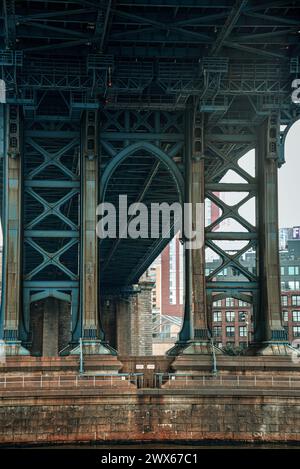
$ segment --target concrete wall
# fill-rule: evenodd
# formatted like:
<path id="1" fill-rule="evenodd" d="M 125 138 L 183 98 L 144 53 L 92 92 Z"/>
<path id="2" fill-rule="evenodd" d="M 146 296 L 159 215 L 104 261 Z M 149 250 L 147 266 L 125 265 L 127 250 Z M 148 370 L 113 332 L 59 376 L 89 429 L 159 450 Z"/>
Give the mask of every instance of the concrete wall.
<path id="1" fill-rule="evenodd" d="M 70 303 L 64 301 L 60 301 L 54 298 L 48 298 L 45 300 L 36 302 L 31 304 L 30 317 L 31 347 L 31 354 L 35 356 L 57 356 L 59 351 L 60 351 L 68 345 L 71 339 L 71 312 Z"/>
<path id="2" fill-rule="evenodd" d="M 131 349 L 130 354 L 137 356 L 152 355 L 152 333 L 153 329 L 152 320 L 152 304 L 151 293 L 153 286 L 153 282 L 145 280 L 139 283 L 140 291 L 138 294 L 132 297 L 131 314 Z"/>
<path id="3" fill-rule="evenodd" d="M 241 390 L 234 393 L 229 389 L 230 395 L 224 391 L 217 391 L 165 390 L 120 390 L 116 389 L 99 391 L 87 390 L 70 391 L 67 396 L 64 390 L 54 392 L 46 391 L 46 395 L 42 395 L 42 391 L 25 392 L 22 398 L 12 395 L 0 399 L 0 443 L 75 442 L 84 441 L 157 440 L 231 440 L 262 441 L 300 441 L 300 397 L 292 391 L 257 391 L 253 395 L 251 391 Z"/>

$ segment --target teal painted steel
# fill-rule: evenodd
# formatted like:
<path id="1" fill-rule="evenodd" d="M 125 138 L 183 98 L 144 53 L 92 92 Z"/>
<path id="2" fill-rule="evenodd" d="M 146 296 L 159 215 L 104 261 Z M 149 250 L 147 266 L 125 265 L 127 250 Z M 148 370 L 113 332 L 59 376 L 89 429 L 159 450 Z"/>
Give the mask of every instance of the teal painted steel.
<path id="1" fill-rule="evenodd" d="M 184 127 L 186 109 L 191 105 L 203 121 L 205 131 L 197 142 L 201 142 L 205 169 L 206 195 L 222 212 L 218 220 L 206 228 L 206 244 L 220 256 L 222 264 L 207 275 L 207 294 L 242 296 L 250 292 L 254 308 L 258 308 L 259 292 L 265 287 L 258 271 L 251 272 L 241 263 L 240 256 L 250 249 L 257 252 L 256 261 L 261 254 L 258 249 L 261 242 L 258 225 L 254 226 L 240 214 L 239 209 L 259 192 L 259 177 L 250 175 L 239 166 L 239 159 L 249 150 L 258 146 L 258 130 L 264 121 L 277 112 L 279 124 L 288 126 L 300 116 L 299 109 L 290 99 L 292 80 L 298 77 L 300 44 L 299 37 L 300 11 L 295 1 L 260 2 L 227 0 L 219 1 L 140 0 L 102 1 L 39 2 L 3 0 L 0 13 L 0 71 L 7 88 L 7 104 L 0 107 L 0 191 L 3 229 L 6 230 L 7 197 L 3 189 L 8 183 L 2 164 L 7 157 L 3 131 L 7 106 L 18 106 L 24 128 L 24 140 L 22 150 L 22 176 L 24 180 L 22 203 L 24 226 L 22 234 L 23 304 L 21 327 L 22 339 L 27 342 L 31 300 L 51 296 L 71 302 L 73 340 L 80 338 L 82 313 L 79 308 L 82 264 L 79 255 L 82 248 L 81 217 L 82 213 L 81 144 L 88 136 L 82 133 L 81 119 L 90 110 L 99 112 L 99 171 L 101 198 L 114 202 L 119 193 L 126 192 L 133 203 L 142 194 L 146 203 L 181 200 L 186 188 L 186 165 L 185 152 L 187 133 Z M 106 267 L 101 285 L 107 291 L 128 291 L 168 241 L 142 241 L 133 245 L 124 241 L 115 244 L 102 240 L 100 264 Z M 278 167 L 285 162 L 283 148 L 286 131 L 275 143 L 269 133 L 270 157 L 278 157 Z M 247 192 L 247 197 L 231 207 L 217 196 L 217 192 Z M 217 243 L 231 240 L 248 241 L 247 246 L 232 255 Z M 237 232 L 216 231 L 217 225 L 232 217 L 244 229 Z M 225 268 L 233 269 L 243 281 L 222 282 L 219 274 Z M 245 181 L 238 183 L 220 183 L 228 169 L 235 171 Z M 8 267 L 4 249 L 3 268 L 6 275 Z M 5 303 L 5 275 L 3 275 L 3 299 Z M 149 175 L 154 167 L 155 172 L 149 183 Z"/>

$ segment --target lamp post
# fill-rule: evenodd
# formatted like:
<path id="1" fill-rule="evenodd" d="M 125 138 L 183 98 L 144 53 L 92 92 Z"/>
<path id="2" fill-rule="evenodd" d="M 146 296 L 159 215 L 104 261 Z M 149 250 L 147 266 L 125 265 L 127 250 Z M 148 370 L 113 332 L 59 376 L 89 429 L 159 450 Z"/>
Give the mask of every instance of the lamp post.
<path id="1" fill-rule="evenodd" d="M 80 352 L 80 364 L 79 373 L 82 374 L 84 373 L 84 369 L 83 356 L 83 342 L 81 336 L 79 340 Z"/>

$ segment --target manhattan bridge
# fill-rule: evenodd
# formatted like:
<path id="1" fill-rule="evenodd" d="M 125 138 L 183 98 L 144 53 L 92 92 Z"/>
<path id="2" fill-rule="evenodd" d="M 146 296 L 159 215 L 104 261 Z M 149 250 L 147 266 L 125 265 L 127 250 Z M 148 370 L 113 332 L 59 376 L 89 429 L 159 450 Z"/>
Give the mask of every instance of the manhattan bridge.
<path id="1" fill-rule="evenodd" d="M 165 237 L 144 239 L 98 239 L 95 230 L 97 222 L 96 207 L 104 201 L 116 204 L 120 194 L 127 194 L 129 203 L 203 203 L 208 200 L 219 208 L 219 217 L 204 228 L 205 245 L 201 249 L 187 250 L 183 239 L 185 282 L 184 321 L 177 343 L 169 353 L 203 355 L 211 353 L 209 319 L 213 301 L 233 297 L 252 304 L 254 320 L 254 340 L 249 353 L 276 355 L 290 353 L 281 318 L 278 230 L 277 181 L 279 167 L 285 163 L 284 144 L 287 131 L 299 116 L 299 106 L 291 101 L 292 83 L 300 75 L 300 5 L 299 1 L 261 0 L 115 0 L 2 0 L 0 60 L 2 87 L 0 126 L 1 217 L 3 232 L 3 270 L 0 332 L 9 356 L 32 354 L 33 330 L 45 315 L 57 310 L 70 334 L 57 354 L 78 353 L 79 340 L 83 340 L 86 354 L 116 354 L 115 345 L 107 341 L 103 320 L 106 298 L 130 299 L 141 276 L 169 242 Z M 208 248 L 221 260 L 215 270 L 205 276 L 205 252 Z M 251 173 L 240 164 L 240 158 L 255 150 L 255 172 Z M 249 270 L 241 261 L 243 254 L 254 251 L 256 268 Z M 226 268 L 239 273 L 234 282 L 217 275 Z M 255 220 L 249 221 L 242 210 L 250 202 L 255 209 Z M 237 202 L 229 205 L 219 196 L 224 193 L 235 195 Z M 227 219 L 234 220 L 235 231 L 221 230 Z M 43 341 L 54 332 L 44 319 Z M 221 182 L 228 172 L 234 173 L 239 182 Z M 234 250 L 224 248 L 235 242 L 240 247 Z"/>

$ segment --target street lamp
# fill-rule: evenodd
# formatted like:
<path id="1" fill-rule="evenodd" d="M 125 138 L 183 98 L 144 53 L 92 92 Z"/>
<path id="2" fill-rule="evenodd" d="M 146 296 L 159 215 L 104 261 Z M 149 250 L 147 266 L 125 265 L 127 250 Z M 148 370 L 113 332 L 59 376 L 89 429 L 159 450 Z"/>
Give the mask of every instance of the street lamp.
<path id="1" fill-rule="evenodd" d="M 249 314 L 248 312 L 244 312 L 241 316 L 241 322 L 242 320 L 245 324 L 246 330 L 246 345 L 247 349 L 249 346 Z"/>

